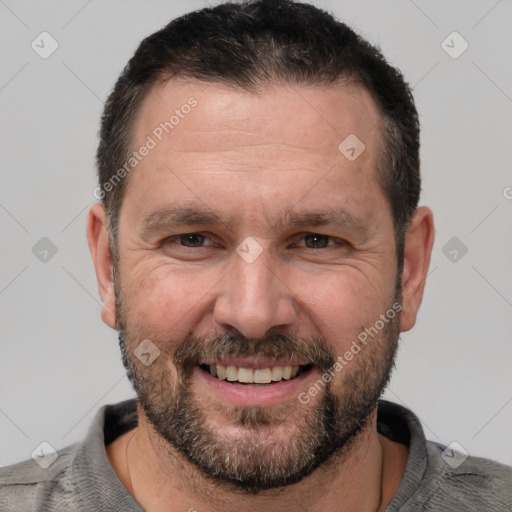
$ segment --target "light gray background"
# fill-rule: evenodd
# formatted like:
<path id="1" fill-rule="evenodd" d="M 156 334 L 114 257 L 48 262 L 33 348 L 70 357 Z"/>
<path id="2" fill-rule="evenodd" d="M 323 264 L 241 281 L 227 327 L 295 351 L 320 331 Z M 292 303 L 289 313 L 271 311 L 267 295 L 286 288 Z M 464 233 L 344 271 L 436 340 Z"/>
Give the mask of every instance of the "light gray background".
<path id="1" fill-rule="evenodd" d="M 95 186 L 94 155 L 102 105 L 118 74 L 142 38 L 186 11 L 205 6 L 205 1 L 28 1 L 0 0 L 0 142 L 1 146 L 0 219 L 1 232 L 0 305 L 0 466 L 27 458 L 43 439 L 58 449 L 83 438 L 94 414 L 101 405 L 134 396 L 120 361 L 116 333 L 102 324 L 95 277 L 85 238 L 86 211 L 94 201 L 92 192 Z M 473 455 L 486 456 L 512 465 L 512 385 L 512 310 L 511 233 L 512 191 L 510 123 L 512 108 L 512 78 L 510 59 L 512 44 L 512 6 L 510 1 L 317 1 L 381 48 L 391 62 L 401 68 L 414 91 L 422 123 L 422 155 L 424 186 L 422 202 L 434 208 L 437 234 L 425 296 L 416 327 L 403 335 L 397 369 L 385 397 L 412 408 L 419 415 L 429 438 L 447 444 L 455 440 Z M 60 45 L 45 61 L 30 46 L 42 31 L 47 31 Z M 470 46 L 457 60 L 450 57 L 440 43 L 457 30 Z M 42 237 L 48 237 L 57 247 L 58 253 L 43 264 L 31 250 Z M 444 245 L 456 236 L 469 250 L 454 263 L 443 252 Z"/>

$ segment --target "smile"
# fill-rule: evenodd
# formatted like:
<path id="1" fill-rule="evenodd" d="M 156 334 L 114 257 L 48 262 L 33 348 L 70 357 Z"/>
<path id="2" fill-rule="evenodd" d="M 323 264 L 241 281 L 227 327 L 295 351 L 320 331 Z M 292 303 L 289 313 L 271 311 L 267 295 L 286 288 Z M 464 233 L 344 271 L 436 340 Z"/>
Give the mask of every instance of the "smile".
<path id="1" fill-rule="evenodd" d="M 301 373 L 310 369 L 312 365 L 296 365 L 272 366 L 261 368 L 251 368 L 239 366 L 218 364 L 201 364 L 199 368 L 220 380 L 229 382 L 235 384 L 259 384 L 264 385 L 285 380 L 293 380 Z"/>

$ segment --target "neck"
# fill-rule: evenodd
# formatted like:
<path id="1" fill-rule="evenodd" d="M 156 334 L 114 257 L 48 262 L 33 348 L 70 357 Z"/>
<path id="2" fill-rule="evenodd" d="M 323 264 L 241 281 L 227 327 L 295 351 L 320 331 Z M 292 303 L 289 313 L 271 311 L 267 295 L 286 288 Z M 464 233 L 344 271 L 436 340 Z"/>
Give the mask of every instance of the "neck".
<path id="1" fill-rule="evenodd" d="M 342 510 L 346 512 L 373 512 L 385 510 L 397 489 L 404 470 L 407 457 L 407 449 L 380 436 L 376 429 L 376 410 L 364 429 L 346 452 L 330 461 L 296 484 L 275 490 L 265 491 L 257 495 L 245 493 L 226 484 L 213 482 L 181 455 L 170 449 L 154 431 L 139 408 L 139 422 L 136 429 L 123 436 L 107 447 L 107 454 L 119 478 L 143 509 L 152 512 L 186 510 L 206 512 L 221 509 L 226 512 L 237 511 L 241 509 L 251 511 L 267 510 L 303 512 L 314 512 L 322 510 Z"/>

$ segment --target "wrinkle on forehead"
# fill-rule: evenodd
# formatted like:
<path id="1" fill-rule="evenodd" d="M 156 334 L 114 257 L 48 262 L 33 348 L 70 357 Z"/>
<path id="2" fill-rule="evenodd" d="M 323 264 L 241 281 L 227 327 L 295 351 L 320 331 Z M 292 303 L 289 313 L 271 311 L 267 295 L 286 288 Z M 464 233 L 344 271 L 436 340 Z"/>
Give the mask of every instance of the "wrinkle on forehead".
<path id="1" fill-rule="evenodd" d="M 276 216 L 276 206 L 286 205 L 289 210 L 296 202 L 312 211 L 319 211 L 316 205 L 328 207 L 336 205 L 368 219 L 381 215 L 383 204 L 375 166 L 381 122 L 379 111 L 370 94 L 360 87 L 271 87 L 265 93 L 258 95 L 217 84 L 205 86 L 202 82 L 179 83 L 171 81 L 152 90 L 145 99 L 136 124 L 138 143 L 142 144 L 158 124 L 166 120 L 192 97 L 198 104 L 167 134 L 156 145 L 131 174 L 126 197 L 134 191 L 135 207 L 143 216 L 158 208 L 178 203 L 188 197 L 195 196 L 213 208 L 243 208 L 238 214 L 248 218 L 266 210 Z M 365 151 L 354 161 L 349 161 L 339 150 L 340 143 L 350 134 L 354 134 L 365 143 Z M 222 197 L 230 197 L 227 203 Z"/>
<path id="2" fill-rule="evenodd" d="M 205 88 L 203 82 L 193 81 L 185 84 L 172 80 L 151 89 L 142 103 L 136 124 L 136 145 L 143 142 L 154 129 L 165 121 L 192 96 L 199 102 L 159 144 L 177 151 L 223 151 L 242 146 L 257 146 L 261 144 L 273 144 L 320 151 L 333 151 L 349 133 L 355 133 L 361 139 L 374 138 L 381 124 L 381 116 L 371 95 L 363 88 L 343 85 L 329 86 L 271 86 L 260 95 L 219 84 L 210 84 Z M 373 149 L 369 142 L 368 151 Z"/>

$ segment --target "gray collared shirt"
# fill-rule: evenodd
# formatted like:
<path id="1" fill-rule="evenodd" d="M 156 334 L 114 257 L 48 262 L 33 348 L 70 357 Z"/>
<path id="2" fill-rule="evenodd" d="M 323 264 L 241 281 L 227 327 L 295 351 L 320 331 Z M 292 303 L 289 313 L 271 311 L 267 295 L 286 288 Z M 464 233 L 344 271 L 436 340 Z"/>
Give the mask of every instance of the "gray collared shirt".
<path id="1" fill-rule="evenodd" d="M 126 512 L 138 512 L 142 510 L 120 481 L 110 464 L 104 446 L 137 425 L 136 400 L 129 400 L 118 404 L 104 406 L 98 411 L 83 442 L 74 444 L 58 452 L 58 457 L 47 469 L 43 469 L 32 459 L 0 469 L 0 512 L 27 512 L 31 511 L 58 512 L 91 512 L 116 510 Z M 411 411 L 399 405 L 381 399 L 378 410 L 378 431 L 390 439 L 409 445 L 409 453 L 406 469 L 399 487 L 386 512 L 444 512 L 512 512 L 512 468 L 483 458 L 467 457 L 440 444 L 426 440 L 420 421 Z"/>

